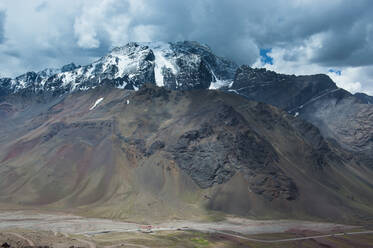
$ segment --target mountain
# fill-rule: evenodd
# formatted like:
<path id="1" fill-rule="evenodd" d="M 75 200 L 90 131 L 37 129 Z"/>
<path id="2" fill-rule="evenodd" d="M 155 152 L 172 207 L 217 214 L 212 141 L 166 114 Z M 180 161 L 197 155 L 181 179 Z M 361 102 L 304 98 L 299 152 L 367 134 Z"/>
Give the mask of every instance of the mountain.
<path id="1" fill-rule="evenodd" d="M 372 155 L 373 143 L 373 106 L 370 102 L 371 97 L 361 93 L 353 95 L 345 90 L 338 88 L 334 82 L 326 75 L 321 74 L 317 75 L 303 76 L 288 75 L 280 74 L 264 69 L 254 69 L 247 66 L 241 66 L 237 71 L 234 80 L 234 82 L 228 90 L 232 91 L 244 96 L 248 99 L 268 103 L 284 110 L 295 116 L 302 118 L 312 123 L 320 129 L 324 137 L 331 138 L 347 149 Z"/>
<path id="2" fill-rule="evenodd" d="M 208 90 L 174 91 L 148 84 L 136 91 L 124 90 L 106 86 L 47 99 L 43 96 L 25 97 L 17 94 L 6 98 L 1 104 L 0 145 L 0 205 L 9 208 L 31 208 L 73 210 L 85 215 L 136 220 L 143 220 L 175 218 L 204 218 L 208 216 L 228 214 L 266 218 L 324 218 L 330 220 L 345 220 L 368 219 L 373 216 L 372 201 L 373 187 L 371 183 L 373 170 L 359 163 L 354 156 L 324 139 L 315 127 L 270 105 L 249 101 L 235 94 Z"/>
<path id="3" fill-rule="evenodd" d="M 370 96 L 354 95 L 341 89 L 326 75 L 298 76 L 278 74 L 274 72 L 237 65 L 214 54 L 209 47 L 196 42 L 154 43 L 133 43 L 113 49 L 109 54 L 86 66 L 67 65 L 59 69 L 47 69 L 40 72 L 30 72 L 15 78 L 0 78 L 0 208 L 26 208 L 57 209 L 85 215 L 141 221 L 190 218 L 197 219 L 215 218 L 230 214 L 260 218 L 301 218 L 343 221 L 371 221 L 373 214 L 372 159 L 369 154 L 372 144 L 372 105 L 367 102 Z"/>
<path id="4" fill-rule="evenodd" d="M 57 70 L 48 69 L 37 73 L 33 72 L 29 72 L 14 79 L 6 78 L 0 79 L 0 96 L 7 94 L 18 92 L 29 92 L 46 93 L 57 95 L 72 92 L 79 90 L 87 90 L 105 84 L 111 84 L 119 88 L 132 89 L 137 89 L 145 83 L 151 83 L 171 89 L 185 89 L 218 88 L 222 85 L 228 84 L 232 82 L 237 66 L 236 64 L 213 54 L 209 47 L 196 42 L 186 42 L 164 43 L 165 42 L 139 43 L 133 42 L 121 47 L 114 48 L 109 54 L 86 66 L 76 66 L 72 64 L 67 65 Z"/>
<path id="5" fill-rule="evenodd" d="M 77 66 L 72 63 L 59 69 L 47 69 L 40 72 L 29 72 L 13 79 L 9 78 L 0 78 L 0 98 L 7 95 L 17 93 L 26 95 L 33 94 L 46 94 L 58 96 L 63 94 L 91 89 L 101 85 L 112 85 L 118 88 L 138 90 L 144 83 L 150 83 L 170 89 L 186 90 L 191 89 L 218 89 L 237 93 L 251 100 L 263 102 L 276 106 L 310 122 L 319 128 L 324 136 L 334 140 L 347 149 L 363 153 L 370 156 L 373 145 L 373 125 L 371 125 L 373 116 L 373 97 L 360 93 L 354 95 L 340 88 L 326 75 L 321 74 L 317 75 L 301 76 L 279 74 L 265 69 L 256 69 L 245 66 L 238 67 L 235 63 L 215 55 L 208 46 L 197 42 L 186 41 L 170 43 L 158 42 L 145 43 L 133 42 L 121 47 L 114 48 L 109 54 L 86 66 Z"/>
<path id="6" fill-rule="evenodd" d="M 373 96 L 370 96 L 364 93 L 355 93 L 354 96 L 358 98 L 364 103 L 369 104 L 373 104 Z"/>

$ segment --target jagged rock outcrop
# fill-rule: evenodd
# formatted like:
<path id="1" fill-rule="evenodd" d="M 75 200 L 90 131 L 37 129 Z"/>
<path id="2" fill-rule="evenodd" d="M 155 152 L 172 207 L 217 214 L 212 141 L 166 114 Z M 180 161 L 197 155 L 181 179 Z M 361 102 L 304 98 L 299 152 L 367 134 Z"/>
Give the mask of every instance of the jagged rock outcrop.
<path id="1" fill-rule="evenodd" d="M 250 189 L 256 193 L 261 194 L 271 200 L 278 197 L 290 200 L 296 198 L 297 193 L 297 189 L 292 180 L 285 175 L 277 166 L 278 160 L 278 156 L 271 144 L 252 129 L 248 127 L 248 124 L 242 116 L 231 107 L 223 104 L 217 104 L 211 112 L 216 114 L 210 117 L 210 122 L 202 124 L 201 128 L 197 130 L 192 130 L 185 133 L 179 138 L 177 143 L 172 149 L 172 153 L 181 169 L 185 170 L 196 182 L 201 188 L 207 188 L 217 183 L 222 184 L 231 179 L 237 172 L 241 172 L 250 182 Z"/>

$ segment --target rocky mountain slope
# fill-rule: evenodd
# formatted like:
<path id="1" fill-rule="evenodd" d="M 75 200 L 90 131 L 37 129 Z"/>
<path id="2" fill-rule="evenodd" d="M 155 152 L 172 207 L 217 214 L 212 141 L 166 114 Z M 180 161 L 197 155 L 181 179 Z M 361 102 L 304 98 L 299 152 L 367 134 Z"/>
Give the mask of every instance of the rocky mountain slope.
<path id="1" fill-rule="evenodd" d="M 373 186 L 371 180 L 373 173 L 372 169 L 359 163 L 352 154 L 326 141 L 315 127 L 270 105 L 249 101 L 235 94 L 208 90 L 172 91 L 149 84 L 135 92 L 106 86 L 56 97 L 17 94 L 6 97 L 0 104 L 0 206 L 8 208 L 38 208 L 71 210 L 85 215 L 147 221 L 157 219 L 181 218 L 204 219 L 212 216 L 228 214 L 265 218 L 320 218 L 343 221 L 372 218 L 373 214 L 372 203 Z"/>
<path id="2" fill-rule="evenodd" d="M 364 103 L 369 104 L 373 104 L 373 96 L 370 96 L 364 93 L 355 93 L 354 96 L 358 98 Z"/>
<path id="3" fill-rule="evenodd" d="M 228 90 L 232 91 L 244 96 L 249 99 L 267 103 L 278 107 L 293 115 L 304 119 L 310 122 L 319 128 L 324 136 L 335 140 L 344 147 L 348 149 L 368 154 L 372 154 L 373 148 L 373 106 L 369 100 L 373 97 L 363 94 L 352 94 L 338 87 L 328 76 L 320 74 L 321 75 L 300 76 L 279 74 L 265 69 L 254 69 L 247 66 L 242 66 L 237 70 L 234 82 Z"/>

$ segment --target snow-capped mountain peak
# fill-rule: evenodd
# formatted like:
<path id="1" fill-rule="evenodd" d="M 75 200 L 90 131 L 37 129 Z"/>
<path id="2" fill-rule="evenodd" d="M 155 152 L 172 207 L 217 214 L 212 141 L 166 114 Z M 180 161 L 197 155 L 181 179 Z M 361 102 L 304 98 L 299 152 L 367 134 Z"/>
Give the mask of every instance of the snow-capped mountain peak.
<path id="1" fill-rule="evenodd" d="M 46 69 L 37 73 L 33 72 L 29 72 L 13 79 L 5 78 L 0 79 L 0 92 L 17 92 L 21 90 L 27 90 L 36 92 L 45 91 L 57 94 L 79 90 L 84 90 L 92 88 L 102 84 L 109 83 L 119 88 L 134 89 L 138 89 L 143 83 L 152 83 L 172 89 L 211 88 L 219 88 L 230 84 L 233 80 L 237 65 L 232 62 L 215 55 L 208 46 L 195 42 L 185 41 L 172 43 L 160 42 L 133 42 L 129 43 L 124 46 L 115 48 L 110 52 L 89 65 L 83 66 L 76 66 L 73 63 L 66 65 L 59 69 Z"/>

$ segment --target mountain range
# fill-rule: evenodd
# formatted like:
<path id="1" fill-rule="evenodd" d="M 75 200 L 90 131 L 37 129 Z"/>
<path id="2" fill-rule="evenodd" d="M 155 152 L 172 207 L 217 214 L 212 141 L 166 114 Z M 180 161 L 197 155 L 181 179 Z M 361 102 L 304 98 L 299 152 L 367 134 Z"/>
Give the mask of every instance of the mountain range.
<path id="1" fill-rule="evenodd" d="M 264 218 L 313 218 L 344 221 L 356 221 L 371 220 L 373 216 L 373 172 L 371 152 L 373 147 L 373 112 L 372 97 L 364 94 L 352 94 L 340 88 L 326 75 L 297 76 L 280 74 L 264 69 L 257 69 L 235 63 L 215 55 L 208 46 L 197 42 L 186 41 L 170 43 L 157 42 L 147 43 L 132 43 L 113 49 L 109 54 L 86 66 L 77 66 L 72 63 L 59 69 L 48 69 L 38 72 L 29 72 L 15 78 L 1 78 L 0 84 L 0 206 L 6 208 L 40 208 L 70 210 L 86 215 L 134 220 L 184 218 L 212 218 L 226 214 Z"/>

